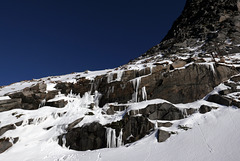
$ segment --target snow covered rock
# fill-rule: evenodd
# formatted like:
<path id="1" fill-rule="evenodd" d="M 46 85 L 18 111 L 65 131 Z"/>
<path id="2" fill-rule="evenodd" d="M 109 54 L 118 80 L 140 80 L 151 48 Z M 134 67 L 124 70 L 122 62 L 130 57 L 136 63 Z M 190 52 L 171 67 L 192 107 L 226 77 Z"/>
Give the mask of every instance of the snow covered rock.
<path id="1" fill-rule="evenodd" d="M 240 54 L 239 5 L 237 0 L 187 0 L 184 11 L 174 24 L 171 30 L 160 44 L 152 48 L 142 56 L 118 68 L 93 72 L 89 71 L 60 76 L 48 77 L 36 80 L 19 82 L 0 88 L 0 150 L 3 154 L 0 159 L 5 158 L 12 160 L 12 153 L 19 157 L 26 156 L 22 159 L 34 160 L 37 155 L 42 160 L 77 160 L 81 157 L 88 160 L 101 160 L 103 152 L 106 160 L 113 160 L 113 157 L 109 157 L 112 152 L 117 155 L 124 150 L 128 151 L 127 147 L 142 147 L 135 154 L 142 160 L 157 160 L 167 152 L 163 160 L 177 160 L 168 153 L 186 153 L 198 155 L 203 155 L 199 159 L 191 155 L 180 160 L 205 160 L 212 157 L 227 160 L 238 157 L 239 150 L 236 154 L 239 138 L 239 123 L 234 124 L 234 121 L 239 119 L 240 98 Z M 223 149 L 228 142 L 222 142 L 233 133 L 234 139 L 229 142 L 235 144 L 234 148 Z M 30 149 L 34 155 L 30 157 L 22 153 Z M 217 139 L 225 144 L 220 145 L 212 140 Z M 225 155 L 221 152 L 230 149 L 231 153 Z M 117 148 L 121 150 L 112 151 L 103 148 Z M 216 129 L 221 125 L 229 130 Z M 86 152 L 76 152 L 68 149 L 82 151 Z M 189 138 L 194 139 L 194 145 Z M 91 157 L 84 157 L 85 153 Z M 58 156 L 62 153 L 67 156 Z M 86 150 L 94 150 L 90 153 Z M 236 155 L 232 156 L 232 150 Z M 156 145 L 157 141 L 162 143 Z M 218 134 L 222 136 L 216 138 Z"/>

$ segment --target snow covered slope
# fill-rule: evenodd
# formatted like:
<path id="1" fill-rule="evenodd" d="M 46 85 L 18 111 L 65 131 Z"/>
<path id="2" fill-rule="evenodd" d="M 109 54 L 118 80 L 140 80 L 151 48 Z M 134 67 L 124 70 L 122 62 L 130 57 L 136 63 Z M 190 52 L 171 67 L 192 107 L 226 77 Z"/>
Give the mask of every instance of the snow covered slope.
<path id="1" fill-rule="evenodd" d="M 212 161 L 234 161 L 239 160 L 240 126 L 240 110 L 233 106 L 228 107 L 202 100 L 187 104 L 178 104 L 174 105 L 182 109 L 191 107 L 198 109 L 203 104 L 219 108 L 203 114 L 197 112 L 185 119 L 170 121 L 174 124 L 170 127 L 155 127 L 155 130 L 137 142 L 116 148 L 107 148 L 99 150 L 79 152 L 58 145 L 57 136 L 64 130 L 64 126 L 69 123 L 89 112 L 96 114 L 92 116 L 86 116 L 83 121 L 78 126 L 84 123 L 99 120 L 103 125 L 114 120 L 118 120 L 122 113 L 120 112 L 110 117 L 101 113 L 103 109 L 99 108 L 89 109 L 85 105 L 93 101 L 93 97 L 87 94 L 82 97 L 70 94 L 65 98 L 70 102 L 66 107 L 59 109 L 48 107 L 43 107 L 37 110 L 30 111 L 17 109 L 0 113 L 1 122 L 1 126 L 12 123 L 23 121 L 23 123 L 14 130 L 7 131 L 2 137 L 6 136 L 14 138 L 19 136 L 19 141 L 11 148 L 0 155 L 0 161 L 11 161 L 20 160 L 24 161 L 41 160 L 69 160 L 73 161 L 78 160 L 90 161 L 97 160 L 110 160 L 129 161 L 134 158 L 137 160 L 159 160 L 170 161 L 174 160 L 183 161 L 193 161 L 191 160 L 201 161 L 205 160 Z M 158 128 L 173 132 L 172 136 L 164 142 L 158 143 L 156 137 Z M 165 100 L 153 100 L 139 103 L 134 103 L 130 104 L 129 108 L 137 109 L 144 107 L 148 104 L 163 102 Z M 224 85 L 220 85 L 214 92 L 224 89 Z M 188 127 L 186 131 L 179 127 Z M 46 128 L 53 126 L 50 130 Z M 157 121 L 160 122 L 167 122 L 165 121 Z M 34 119 L 30 121 L 31 117 Z"/>
<path id="2" fill-rule="evenodd" d="M 124 65 L 117 68 L 98 71 L 88 71 L 59 76 L 54 76 L 15 83 L 8 86 L 0 87 L 0 161 L 40 161 L 44 160 L 49 161 L 74 161 L 78 160 L 89 161 L 110 161 L 114 160 L 125 161 L 135 160 L 146 161 L 226 161 L 236 161 L 240 160 L 240 100 L 240 53 L 239 24 L 240 6 L 238 0 L 227 0 L 223 1 L 211 0 L 188 0 L 182 14 L 174 24 L 172 28 L 162 42 L 151 49 L 142 56 Z"/>

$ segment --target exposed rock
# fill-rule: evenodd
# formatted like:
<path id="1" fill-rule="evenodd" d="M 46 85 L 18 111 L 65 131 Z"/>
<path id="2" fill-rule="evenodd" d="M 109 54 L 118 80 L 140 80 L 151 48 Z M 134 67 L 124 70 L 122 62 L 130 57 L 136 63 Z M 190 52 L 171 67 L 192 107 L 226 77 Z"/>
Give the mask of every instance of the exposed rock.
<path id="1" fill-rule="evenodd" d="M 125 115 L 121 121 L 110 123 L 112 124 L 106 125 L 106 126 L 116 130 L 116 135 L 118 136 L 121 130 L 123 131 L 122 140 L 124 144 L 131 143 L 136 141 L 142 138 L 146 135 L 150 133 L 154 128 L 154 125 L 150 122 L 149 122 L 147 118 L 142 116 L 133 116 Z"/>
<path id="2" fill-rule="evenodd" d="M 20 121 L 14 124 L 17 126 L 21 126 L 23 122 L 24 121 Z"/>
<path id="3" fill-rule="evenodd" d="M 13 124 L 9 124 L 11 125 L 7 125 L 5 126 L 0 128 L 0 136 L 4 134 L 5 132 L 9 130 L 13 130 L 16 129 L 15 125 Z"/>
<path id="4" fill-rule="evenodd" d="M 127 106 L 122 106 L 116 105 L 118 106 L 114 105 L 109 105 L 109 107 L 106 112 L 108 115 L 113 115 L 115 112 L 120 111 L 125 111 L 127 108 Z"/>
<path id="5" fill-rule="evenodd" d="M 84 126 L 75 128 L 75 126 L 81 122 L 83 118 L 78 119 L 69 124 L 66 128 L 66 133 L 59 137 L 59 144 L 75 150 L 92 150 L 107 147 L 107 138 L 106 130 L 110 129 L 114 130 L 116 137 L 122 136 L 122 143 L 126 144 L 134 142 L 149 134 L 155 127 L 149 120 L 178 120 L 197 112 L 192 108 L 180 110 L 171 103 L 187 103 L 201 99 L 214 89 L 218 85 L 232 76 L 239 73 L 236 68 L 229 66 L 226 55 L 240 52 L 240 15 L 239 17 L 240 3 L 236 0 L 188 0 L 182 14 L 176 21 L 171 29 L 161 43 L 148 50 L 143 56 L 131 62 L 133 64 L 138 60 L 142 59 L 142 63 L 156 62 L 150 67 L 146 64 L 142 64 L 142 68 L 138 70 L 128 70 L 120 71 L 114 70 L 103 75 L 100 75 L 91 80 L 83 77 L 78 77 L 76 83 L 60 82 L 55 86 L 56 90 L 46 92 L 46 84 L 40 83 L 11 94 L 6 94 L 12 99 L 0 101 L 0 112 L 18 108 L 28 110 L 38 109 L 44 103 L 44 105 L 61 108 L 66 106 L 67 102 L 63 100 L 55 101 L 48 101 L 53 98 L 60 92 L 66 95 L 71 92 L 82 96 L 87 92 L 93 95 L 96 90 L 100 96 L 95 98 L 97 103 L 90 103 L 90 109 L 93 109 L 97 104 L 101 107 L 107 104 L 116 102 L 120 104 L 124 104 L 154 99 L 163 99 L 172 102 L 168 103 L 152 104 L 143 109 L 137 110 L 132 110 L 125 114 L 121 120 L 104 126 L 97 122 L 86 124 Z M 240 102 L 224 95 L 240 91 L 237 87 L 240 80 L 240 76 L 233 76 L 230 81 L 223 83 L 231 88 L 220 91 L 219 94 L 211 95 L 206 100 L 227 106 L 233 105 L 240 108 Z M 16 140 L 3 137 L 0 141 L 0 153 L 11 147 Z M 128 106 L 110 105 L 109 109 L 105 111 L 108 115 L 112 115 L 117 111 L 125 111 Z M 157 136 L 158 142 L 162 142 L 169 138 L 171 134 L 168 131 L 158 130 Z M 13 130 L 18 126 L 22 125 L 22 121 L 0 128 L 0 136 L 9 130 Z M 214 107 L 203 105 L 199 108 L 199 112 L 203 114 L 211 111 Z M 170 121 L 165 123 L 156 123 L 162 127 L 169 127 L 173 125 Z M 190 128 L 180 124 L 178 128 L 185 130 Z M 29 118 L 28 124 L 34 123 L 34 118 Z M 13 116 L 20 118 L 23 114 L 14 114 Z M 64 113 L 56 113 L 56 115 L 63 117 Z M 185 61 L 178 57 L 189 57 Z M 118 68 L 123 69 L 128 69 L 127 65 Z M 95 115 L 92 111 L 84 115 Z M 50 129 L 53 126 L 48 126 L 46 130 Z M 85 71 L 86 75 L 90 71 Z"/>
<path id="6" fill-rule="evenodd" d="M 74 121 L 68 125 L 67 130 L 68 131 L 72 130 L 74 127 L 75 126 L 83 120 L 83 118 L 80 118 Z"/>
<path id="7" fill-rule="evenodd" d="M 157 133 L 157 138 L 158 142 L 163 142 L 167 140 L 171 135 L 169 132 L 162 130 L 159 129 Z"/>
<path id="8" fill-rule="evenodd" d="M 196 46 L 198 51 L 204 51 L 208 53 L 216 51 L 218 56 L 231 53 L 237 53 L 240 49 L 234 46 L 240 42 L 239 36 L 240 32 L 239 27 L 239 0 L 223 0 L 225 1 L 215 0 L 211 1 L 207 0 L 187 0 L 186 4 L 182 13 L 179 17 L 174 23 L 172 27 L 161 43 L 153 47 L 146 52 L 142 57 L 143 58 L 149 56 L 155 55 L 159 53 L 163 53 L 167 56 L 177 53 L 186 53 L 188 47 L 195 48 Z M 231 43 L 226 43 L 227 38 L 231 40 Z"/>
<path id="9" fill-rule="evenodd" d="M 189 108 L 188 109 L 184 109 L 186 110 L 186 114 L 187 116 L 190 115 L 194 114 L 197 110 L 198 109 Z"/>
<path id="10" fill-rule="evenodd" d="M 218 92 L 220 95 L 226 95 L 233 92 L 233 90 L 231 89 L 224 89 L 226 90 L 222 90 Z"/>
<path id="11" fill-rule="evenodd" d="M 236 83 L 228 82 L 224 82 L 224 85 L 231 87 L 232 90 L 237 88 L 238 85 Z"/>
<path id="12" fill-rule="evenodd" d="M 199 107 L 199 112 L 202 114 L 204 114 L 211 111 L 212 109 L 212 107 L 205 105 L 201 105 L 200 109 Z"/>
<path id="13" fill-rule="evenodd" d="M 21 108 L 22 106 L 21 101 L 22 103 L 22 99 L 21 98 L 17 98 L 15 99 L 1 100 L 0 101 L 0 112 L 6 111 L 18 108 Z"/>
<path id="14" fill-rule="evenodd" d="M 12 147 L 12 145 L 16 143 L 18 140 L 18 138 L 12 138 L 14 139 L 8 138 L 1 138 L 0 141 L 0 154 L 4 152 L 11 147 Z"/>
<path id="15" fill-rule="evenodd" d="M 237 71 L 225 66 L 215 66 L 215 72 L 211 70 L 211 67 L 203 65 L 194 64 L 189 66 L 182 70 L 177 70 L 170 73 L 165 73 L 162 77 L 162 73 L 153 73 L 151 76 L 142 78 L 141 81 L 141 85 L 146 87 L 147 93 L 149 94 L 148 99 L 162 98 L 169 101 L 173 103 L 186 103 L 195 101 L 204 97 L 208 93 L 214 89 L 214 87 L 221 83 L 223 81 L 228 79 L 232 75 L 238 73 Z"/>
<path id="16" fill-rule="evenodd" d="M 240 75 L 236 75 L 238 76 L 234 76 L 229 80 L 236 82 L 236 83 L 240 82 Z"/>
<path id="17" fill-rule="evenodd" d="M 177 60 L 175 61 L 171 64 L 172 68 L 172 69 L 179 68 L 183 67 L 187 64 L 186 61 L 181 60 Z"/>
<path id="18" fill-rule="evenodd" d="M 184 117 L 182 111 L 177 108 L 171 104 L 167 103 L 161 103 L 163 104 L 158 104 L 148 105 L 146 108 L 139 110 L 140 113 L 152 120 L 176 120 L 183 119 Z"/>
<path id="19" fill-rule="evenodd" d="M 63 100 L 60 100 L 56 101 L 46 102 L 45 105 L 48 106 L 60 108 L 62 108 L 66 106 L 68 102 Z"/>
<path id="20" fill-rule="evenodd" d="M 173 103 L 186 103 L 195 101 L 202 98 L 212 90 L 220 83 L 238 72 L 236 70 L 226 66 L 219 65 L 213 66 L 213 70 L 211 66 L 198 64 L 192 64 L 184 69 L 168 72 L 166 67 L 158 65 L 152 69 L 152 74 L 148 74 L 148 69 L 146 73 L 140 71 L 132 70 L 128 70 L 123 72 L 121 79 L 121 81 L 116 81 L 111 80 L 116 77 L 114 73 L 113 76 L 108 75 L 104 75 L 96 77 L 93 81 L 88 80 L 84 78 L 79 79 L 76 84 L 70 83 L 58 83 L 55 88 L 66 94 L 72 90 L 73 93 L 82 95 L 86 92 L 90 92 L 92 93 L 96 90 L 101 94 L 101 98 L 99 101 L 99 106 L 102 107 L 107 103 L 111 103 L 118 102 L 119 104 L 123 103 L 138 101 L 143 101 L 144 99 L 142 92 L 143 88 L 147 89 L 146 90 L 146 95 L 145 99 L 152 99 L 161 98 L 169 101 Z M 139 82 L 136 78 L 143 74 L 147 74 L 143 77 L 139 78 Z M 113 114 L 114 109 L 110 109 L 108 112 Z M 185 60 L 184 63 L 181 66 L 185 64 Z M 138 83 L 138 86 L 135 85 Z"/>
<path id="21" fill-rule="evenodd" d="M 107 148 L 106 128 L 100 124 L 96 122 L 77 128 L 73 128 L 75 125 L 81 121 L 81 119 L 79 119 L 68 125 L 67 132 L 67 133 L 60 136 L 59 137 L 59 143 L 61 146 L 65 145 L 66 147 L 70 147 L 70 149 L 78 150 L 82 151 L 87 150 L 92 150 L 102 148 Z M 154 126 L 151 122 L 149 122 L 147 118 L 140 116 L 135 117 L 133 116 L 125 115 L 123 119 L 123 120 L 106 125 L 106 127 L 111 127 L 111 128 L 116 130 L 116 137 L 118 137 L 120 133 L 121 129 L 123 133 L 122 138 L 123 144 L 131 143 L 138 140 L 142 138 L 153 130 Z"/>
<path id="22" fill-rule="evenodd" d="M 178 125 L 178 128 L 186 131 L 190 129 L 191 129 L 191 128 L 185 125 Z"/>
<path id="23" fill-rule="evenodd" d="M 106 129 L 100 124 L 96 122 L 90 124 L 82 127 L 71 129 L 66 134 L 59 136 L 59 143 L 61 146 L 65 145 L 65 146 L 70 148 L 71 149 L 82 151 L 89 150 L 93 150 L 103 148 L 107 147 L 106 146 Z"/>
<path id="24" fill-rule="evenodd" d="M 173 124 L 171 122 L 161 123 L 158 122 L 158 127 L 171 127 Z"/>
<path id="25" fill-rule="evenodd" d="M 210 95 L 207 99 L 207 101 L 213 102 L 221 105 L 230 106 L 232 104 L 232 100 L 228 98 L 221 96 L 217 94 L 213 94 L 215 95 Z"/>
<path id="26" fill-rule="evenodd" d="M 240 102 L 233 100 L 232 103 L 233 106 L 240 108 Z"/>
<path id="27" fill-rule="evenodd" d="M 142 138 L 146 135 L 150 133 L 153 130 L 154 126 L 151 122 L 149 122 L 147 118 L 140 116 L 135 117 L 133 116 L 128 116 L 128 115 L 123 118 L 123 140 L 124 144 L 129 143 L 135 142 L 136 141 Z"/>
<path id="28" fill-rule="evenodd" d="M 54 98 L 57 94 L 58 96 L 58 92 L 60 91 L 54 90 L 52 91 L 48 91 L 46 94 L 45 100 L 47 101 Z"/>

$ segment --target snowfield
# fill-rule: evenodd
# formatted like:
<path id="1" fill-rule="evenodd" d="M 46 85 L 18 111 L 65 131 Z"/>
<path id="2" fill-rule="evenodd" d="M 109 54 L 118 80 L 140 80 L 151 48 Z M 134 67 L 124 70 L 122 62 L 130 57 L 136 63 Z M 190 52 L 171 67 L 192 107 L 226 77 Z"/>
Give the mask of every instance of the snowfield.
<path id="1" fill-rule="evenodd" d="M 61 147 L 58 143 L 58 136 L 63 133 L 66 125 L 79 118 L 85 117 L 76 127 L 81 126 L 86 123 L 97 121 L 103 125 L 115 121 L 120 120 L 124 112 L 119 112 L 111 116 L 102 114 L 103 108 L 96 107 L 92 109 L 87 108 L 89 103 L 94 103 L 94 96 L 87 93 L 82 97 L 70 93 L 68 96 L 60 95 L 54 99 L 63 98 L 69 102 L 65 108 L 55 108 L 45 106 L 36 110 L 25 110 L 17 109 L 0 113 L 1 127 L 11 123 L 23 121 L 22 125 L 14 130 L 7 131 L 2 137 L 6 136 L 14 138 L 19 136 L 19 141 L 11 148 L 0 155 L 0 161 L 14 161 L 18 160 L 25 161 L 40 161 L 44 160 L 49 161 L 75 161 L 79 160 L 84 161 L 130 161 L 134 160 L 145 161 L 171 161 L 175 160 L 182 161 L 236 161 L 240 159 L 240 151 L 239 147 L 240 141 L 240 110 L 234 107 L 228 107 L 201 100 L 192 103 L 184 104 L 175 104 L 179 109 L 188 108 L 198 108 L 203 104 L 219 108 L 205 114 L 196 113 L 183 120 L 171 121 L 174 125 L 168 128 L 161 127 L 163 130 L 175 132 L 166 142 L 158 143 L 156 138 L 157 126 L 154 132 L 140 140 L 134 143 L 116 148 L 107 148 L 98 150 L 81 152 L 68 149 L 67 147 Z M 135 103 L 129 103 L 129 108 L 125 111 L 141 109 L 145 107 L 149 104 L 168 102 L 160 99 L 152 100 Z M 221 84 L 211 93 L 227 88 Z M 190 128 L 186 131 L 178 128 L 179 125 Z M 83 116 L 89 112 L 96 114 L 92 116 Z M 53 127 L 49 130 L 45 130 L 49 127 Z"/>
<path id="2" fill-rule="evenodd" d="M 180 125 L 185 125 L 192 128 L 186 131 L 176 129 L 177 134 L 171 136 L 166 142 L 158 143 L 156 137 L 156 131 L 137 142 L 129 145 L 116 148 L 107 148 L 99 150 L 82 152 L 71 150 L 65 147 L 64 148 L 58 145 L 56 139 L 52 136 L 56 135 L 55 128 L 50 132 L 40 129 L 46 124 L 52 124 L 55 119 L 46 119 L 46 121 L 42 123 L 36 123 L 32 125 L 26 125 L 19 130 L 14 132 L 13 136 L 21 136 L 22 139 L 15 145 L 4 153 L 0 155 L 0 161 L 14 161 L 18 160 L 25 161 L 39 161 L 43 160 L 50 161 L 75 161 L 79 160 L 86 161 L 113 161 L 111 160 L 120 161 L 130 161 L 134 160 L 149 161 L 157 161 L 161 160 L 166 161 L 174 161 L 172 160 L 184 161 L 235 161 L 239 160 L 239 155 L 240 151 L 239 147 L 240 139 L 240 110 L 232 107 L 221 107 L 204 115 L 197 113 L 186 119 L 180 121 Z M 46 113 L 46 111 L 50 112 L 51 108 L 43 108 L 42 112 Z"/>
<path id="3" fill-rule="evenodd" d="M 65 133 L 66 127 L 75 120 L 82 118 L 82 121 L 77 124 L 73 127 L 80 127 L 87 123 L 98 122 L 103 125 L 121 120 L 124 114 L 132 110 L 139 110 L 144 108 L 151 104 L 156 104 L 163 103 L 168 101 L 160 99 L 148 100 L 144 97 L 142 102 L 138 102 L 138 97 L 137 93 L 140 79 L 136 78 L 131 81 L 136 90 L 131 101 L 126 104 L 128 108 L 124 111 L 119 111 L 112 115 L 107 115 L 105 111 L 109 108 L 107 105 L 102 108 L 98 108 L 98 95 L 97 90 L 94 95 L 90 95 L 90 92 L 86 92 L 82 97 L 70 93 L 66 96 L 60 93 L 49 102 L 53 101 L 64 100 L 69 103 L 63 108 L 57 108 L 46 106 L 42 103 L 40 108 L 36 110 L 28 110 L 16 109 L 4 112 L 0 112 L 0 128 L 10 124 L 14 124 L 22 122 L 16 129 L 7 131 L 0 138 L 9 137 L 14 138 L 19 137 L 17 143 L 0 155 L 0 161 L 130 161 L 134 160 L 141 161 L 236 161 L 240 160 L 240 109 L 233 106 L 224 106 L 206 101 L 207 96 L 201 100 L 195 102 L 184 104 L 175 104 L 176 107 L 183 111 L 188 108 L 198 109 L 202 104 L 219 108 L 205 114 L 196 113 L 181 120 L 167 121 L 173 124 L 171 127 L 159 127 L 155 126 L 155 130 L 150 134 L 137 142 L 114 148 L 106 148 L 98 150 L 88 151 L 77 151 L 71 150 L 64 146 L 62 148 L 58 143 L 58 136 Z M 133 65 L 132 64 L 114 69 L 103 70 L 94 72 L 88 71 L 61 76 L 41 78 L 30 81 L 24 81 L 0 88 L 0 100 L 7 100 L 11 98 L 3 95 L 23 90 L 25 87 L 30 87 L 39 83 L 44 83 L 47 85 L 46 92 L 55 90 L 54 86 L 59 82 L 70 82 L 75 83 L 78 78 L 84 77 L 91 80 L 100 75 L 108 75 L 108 82 L 120 81 L 122 76 L 123 70 L 128 70 L 135 69 L 140 70 L 147 67 L 151 68 L 154 67 L 154 62 L 143 65 L 142 60 Z M 164 142 L 158 144 L 156 136 L 158 128 L 172 133 L 171 137 Z M 221 90 L 229 89 L 224 84 L 220 84 L 209 94 L 214 94 Z M 214 72 L 214 67 L 212 62 L 201 64 L 206 65 Z M 149 120 L 155 124 L 167 122 L 162 120 Z M 146 91 L 144 86 L 142 96 L 146 97 Z M 117 74 L 117 78 L 113 80 L 113 73 Z M 179 128 L 179 125 L 188 129 L 186 130 Z M 89 107 L 90 104 L 94 104 L 94 108 Z M 120 106 L 121 104 L 114 103 Z M 90 113 L 94 115 L 87 115 Z"/>

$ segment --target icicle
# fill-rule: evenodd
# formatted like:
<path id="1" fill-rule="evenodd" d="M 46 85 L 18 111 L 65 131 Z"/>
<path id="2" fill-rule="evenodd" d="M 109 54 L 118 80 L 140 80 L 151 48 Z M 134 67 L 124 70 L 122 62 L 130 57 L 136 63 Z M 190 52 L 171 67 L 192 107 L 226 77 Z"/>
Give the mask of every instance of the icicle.
<path id="1" fill-rule="evenodd" d="M 123 136 L 122 128 L 117 139 L 117 147 L 123 146 L 122 145 L 122 134 Z"/>
<path id="2" fill-rule="evenodd" d="M 110 83 L 113 81 L 113 73 L 108 73 L 107 82 Z"/>
<path id="3" fill-rule="evenodd" d="M 133 86 L 135 90 L 135 91 L 132 96 L 132 101 L 134 102 L 138 102 L 138 91 L 141 79 L 142 78 L 135 78 L 137 79 L 133 80 Z"/>
<path id="4" fill-rule="evenodd" d="M 111 136 L 112 134 L 111 140 L 112 138 L 111 143 L 111 147 L 114 148 L 116 147 L 116 134 L 115 129 L 112 129 L 112 133 Z"/>
<path id="5" fill-rule="evenodd" d="M 187 115 L 187 110 L 186 109 L 182 109 L 182 113 L 185 119 L 186 117 L 187 119 L 188 113 Z"/>
<path id="6" fill-rule="evenodd" d="M 66 138 L 64 134 L 62 138 L 63 147 L 66 148 Z"/>
<path id="7" fill-rule="evenodd" d="M 97 91 L 95 91 L 94 100 L 95 106 L 98 107 L 99 103 L 99 101 L 102 95 Z"/>
<path id="8" fill-rule="evenodd" d="M 117 77 L 116 81 L 121 81 L 123 73 L 123 71 L 121 69 L 119 72 L 118 70 Z"/>
<path id="9" fill-rule="evenodd" d="M 90 84 L 91 84 L 90 91 L 87 93 L 91 94 L 93 89 L 94 83 L 93 79 L 92 81 L 91 79 Z"/>
<path id="10" fill-rule="evenodd" d="M 158 122 L 156 121 L 154 125 L 154 129 L 158 129 Z"/>
<path id="11" fill-rule="evenodd" d="M 45 106 L 46 100 L 45 98 L 44 101 L 43 99 L 39 105 L 39 108 Z"/>
<path id="12" fill-rule="evenodd" d="M 112 129 L 108 128 L 107 128 L 106 132 L 107 138 L 107 148 L 111 148 L 111 142 L 112 138 L 111 140 L 112 135 L 111 137 Z"/>
<path id="13" fill-rule="evenodd" d="M 146 87 L 144 87 L 146 86 L 142 87 L 142 99 L 146 101 L 147 100 L 147 96 Z"/>
<path id="14" fill-rule="evenodd" d="M 107 144 L 107 148 L 114 148 L 118 147 L 122 145 L 122 129 L 120 132 L 118 137 L 116 137 L 116 133 L 115 129 L 107 128 L 106 130 Z"/>
<path id="15" fill-rule="evenodd" d="M 112 86 L 112 91 L 110 92 L 114 93 L 114 86 Z"/>

